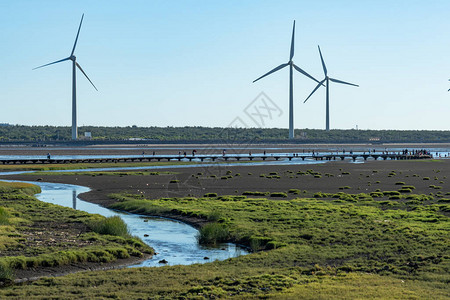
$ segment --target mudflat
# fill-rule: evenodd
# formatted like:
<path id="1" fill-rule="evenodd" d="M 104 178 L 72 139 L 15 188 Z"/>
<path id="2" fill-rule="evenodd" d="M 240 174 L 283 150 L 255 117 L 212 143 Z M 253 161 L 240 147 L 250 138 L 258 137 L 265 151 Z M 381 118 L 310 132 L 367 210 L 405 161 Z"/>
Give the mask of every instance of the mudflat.
<path id="1" fill-rule="evenodd" d="M 80 196 L 84 200 L 106 206 L 116 201 L 108 196 L 113 193 L 126 192 L 137 194 L 141 194 L 146 198 L 153 199 L 165 197 L 201 197 L 209 193 L 215 193 L 219 195 L 241 195 L 247 192 L 267 192 L 269 197 L 270 193 L 283 192 L 287 194 L 286 199 L 302 197 L 312 197 L 316 192 L 331 193 L 345 192 L 350 194 L 367 193 L 381 191 L 397 191 L 403 185 L 414 186 L 413 194 L 439 194 L 444 195 L 450 192 L 450 159 L 441 159 L 439 160 L 369 161 L 362 163 L 353 163 L 346 161 L 333 161 L 325 163 L 302 165 L 269 165 L 262 163 L 250 166 L 244 163 L 238 166 L 228 166 L 221 164 L 213 164 L 206 167 L 170 168 L 162 170 L 152 170 L 152 168 L 136 171 L 106 172 L 97 172 L 93 173 L 88 170 L 74 174 L 54 174 L 38 175 L 28 174 L 5 176 L 1 178 L 33 181 L 40 180 L 44 181 L 74 184 L 90 187 L 91 191 Z M 288 193 L 294 189 L 301 193 Z M 160 172 L 152 175 L 148 171 Z"/>

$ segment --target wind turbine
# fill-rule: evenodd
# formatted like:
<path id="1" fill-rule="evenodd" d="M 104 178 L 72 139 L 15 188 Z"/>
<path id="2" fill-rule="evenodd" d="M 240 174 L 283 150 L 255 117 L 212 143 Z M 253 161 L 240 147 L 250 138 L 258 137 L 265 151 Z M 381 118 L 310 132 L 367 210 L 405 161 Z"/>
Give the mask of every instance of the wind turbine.
<path id="1" fill-rule="evenodd" d="M 324 73 L 325 77 L 322 81 L 318 83 L 318 84 L 308 97 L 305 99 L 304 104 L 325 81 L 326 83 L 326 131 L 330 131 L 329 120 L 329 81 L 336 82 L 334 83 L 339 83 L 359 87 L 359 85 L 354 84 L 331 78 L 327 75 L 327 70 L 320 48 L 320 46 L 318 46 L 320 56 Z"/>
<path id="2" fill-rule="evenodd" d="M 295 19 L 293 25 L 292 37 L 291 42 L 290 57 L 288 62 L 280 65 L 262 76 L 253 81 L 253 83 L 277 71 L 282 69 L 287 66 L 289 66 L 290 72 L 289 98 L 289 138 L 292 139 L 294 138 L 293 110 L 293 69 L 294 69 L 313 80 L 317 82 L 320 82 L 296 65 L 292 61 L 294 54 L 294 47 L 295 25 Z"/>
<path id="3" fill-rule="evenodd" d="M 65 61 L 70 60 L 72 61 L 72 140 L 76 140 L 78 136 L 77 127 L 76 99 L 76 68 L 78 68 L 84 75 L 96 90 L 98 91 L 93 83 L 81 67 L 76 61 L 76 56 L 74 56 L 74 52 L 76 47 L 80 31 L 84 16 L 83 13 L 80 23 L 74 44 L 72 51 L 69 57 L 53 62 L 34 68 L 33 70 L 47 66 Z"/>

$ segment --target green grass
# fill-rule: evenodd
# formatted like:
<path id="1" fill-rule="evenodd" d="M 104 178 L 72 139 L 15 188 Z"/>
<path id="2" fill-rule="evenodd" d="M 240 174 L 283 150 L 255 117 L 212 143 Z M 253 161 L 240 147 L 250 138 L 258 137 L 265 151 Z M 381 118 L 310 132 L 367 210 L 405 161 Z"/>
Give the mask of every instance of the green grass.
<path id="1" fill-rule="evenodd" d="M 229 238 L 229 232 L 227 226 L 223 224 L 215 223 L 210 223 L 200 228 L 197 238 L 200 244 L 214 245 L 221 242 L 227 241 Z"/>
<path id="2" fill-rule="evenodd" d="M 345 265 L 353 270 L 378 273 L 409 275 L 418 272 L 408 262 L 417 261 L 417 253 L 426 253 L 425 257 L 441 258 L 438 264 L 430 263 L 423 270 L 439 269 L 443 274 L 448 262 L 445 253 L 446 243 L 450 242 L 444 231 L 449 227 L 448 218 L 437 211 L 433 205 L 423 207 L 412 211 L 404 210 L 387 210 L 381 207 L 398 203 L 394 201 L 385 201 L 380 204 L 372 200 L 370 196 L 365 194 L 351 195 L 340 193 L 339 197 L 350 200 L 358 205 L 348 203 L 344 204 L 312 199 L 297 199 L 286 201 L 263 199 L 247 199 L 227 201 L 205 198 L 186 201 L 181 198 L 175 198 L 160 200 L 148 200 L 134 199 L 134 195 L 122 195 L 125 201 L 115 204 L 113 208 L 150 214 L 154 211 L 165 211 L 173 214 L 188 215 L 195 213 L 207 216 L 212 210 L 220 211 L 223 216 L 223 224 L 229 228 L 229 240 L 250 246 L 253 240 L 258 239 L 261 243 L 264 250 L 266 245 L 270 241 L 286 243 L 289 247 L 301 247 L 303 254 L 298 253 L 304 266 L 314 262 L 323 265 L 331 264 L 338 268 Z M 421 243 L 424 238 L 427 243 Z M 429 248 L 428 243 L 434 244 Z M 309 238 L 303 238 L 306 234 Z"/>
<path id="3" fill-rule="evenodd" d="M 160 268 L 144 268 L 74 274 L 58 278 L 43 279 L 26 286 L 9 287 L 0 290 L 0 295 L 19 298 L 37 296 L 68 298 L 74 297 L 133 298 L 208 298 L 336 299 L 397 298 L 425 299 L 431 295 L 438 300 L 450 297 L 448 287 L 450 260 L 448 253 L 449 237 L 449 219 L 438 210 L 435 202 L 418 205 L 413 209 L 398 207 L 394 210 L 383 208 L 397 201 L 376 201 L 364 193 L 353 195 L 342 193 L 324 195 L 340 201 L 316 199 L 273 200 L 264 198 L 252 199 L 241 196 L 229 196 L 197 198 L 168 198 L 153 200 L 142 199 L 139 195 L 127 194 L 114 195 L 120 200 L 113 208 L 150 214 L 166 213 L 183 216 L 195 216 L 207 220 L 214 216 L 214 221 L 201 229 L 204 242 L 213 244 L 220 240 L 234 241 L 249 246 L 255 253 L 237 258 L 202 265 L 180 266 L 168 266 Z M 333 198 L 335 196 L 355 202 Z"/>
<path id="4" fill-rule="evenodd" d="M 29 285 L 0 288 L 0 297 L 27 298 L 39 297 L 83 298 L 212 298 L 333 299 L 400 298 L 423 299 L 427 298 L 446 299 L 450 296 L 448 287 L 450 264 L 450 256 L 448 252 L 450 223 L 448 217 L 450 205 L 444 198 L 437 199 L 428 195 L 403 194 L 397 191 L 379 191 L 370 194 L 324 193 L 315 193 L 316 198 L 286 200 L 282 199 L 250 198 L 243 196 L 223 196 L 219 197 L 144 199 L 140 195 L 120 193 L 112 196 L 119 200 L 112 208 L 151 215 L 191 216 L 210 222 L 201 229 L 202 243 L 214 244 L 220 241 L 230 241 L 240 243 L 252 249 L 252 254 L 219 262 L 188 266 L 168 266 L 160 268 L 145 268 L 83 273 L 56 278 L 42 279 Z M 101 235 L 95 236 L 101 240 L 110 236 Z M 396 201 L 387 198 L 397 197 Z"/>
<path id="5" fill-rule="evenodd" d="M 10 224 L 9 217 L 10 219 L 10 215 L 6 209 L 2 207 L 0 207 L 0 226 L 3 225 L 8 225 Z"/>
<path id="6" fill-rule="evenodd" d="M 105 218 L 98 215 L 92 215 L 79 211 L 39 201 L 31 195 L 40 191 L 39 187 L 29 184 L 0 182 L 0 282 L 8 283 L 11 279 L 10 271 L 42 267 L 52 267 L 81 262 L 110 262 L 118 259 L 133 256 L 141 257 L 146 253 L 152 253 L 152 249 L 136 238 L 130 236 L 125 223 L 118 217 Z"/>
<path id="7" fill-rule="evenodd" d="M 0 283 L 9 284 L 11 283 L 14 278 L 14 274 L 12 268 L 7 264 L 3 262 L 0 262 Z"/>
<path id="8" fill-rule="evenodd" d="M 125 237 L 130 237 L 127 226 L 122 219 L 118 216 L 113 216 L 104 218 L 90 222 L 89 227 L 95 232 L 104 235 L 109 235 Z"/>

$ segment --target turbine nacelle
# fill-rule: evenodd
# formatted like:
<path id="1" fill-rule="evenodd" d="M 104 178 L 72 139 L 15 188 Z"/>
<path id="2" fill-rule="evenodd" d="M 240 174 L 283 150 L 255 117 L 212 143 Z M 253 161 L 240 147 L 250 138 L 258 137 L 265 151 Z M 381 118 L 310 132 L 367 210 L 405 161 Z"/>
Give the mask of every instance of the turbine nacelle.
<path id="1" fill-rule="evenodd" d="M 288 66 L 290 67 L 290 74 L 289 97 L 289 138 L 292 139 L 294 138 L 294 133 L 293 100 L 293 74 L 292 70 L 294 69 L 300 73 L 304 75 L 317 82 L 320 82 L 299 67 L 295 65 L 293 61 L 294 53 L 294 48 L 295 26 L 295 20 L 294 19 L 292 33 L 289 62 L 282 64 L 256 79 L 252 82 L 255 82 L 271 74 Z"/>
<path id="2" fill-rule="evenodd" d="M 304 102 L 304 103 L 318 90 L 321 85 L 324 86 L 324 83 L 326 83 L 326 130 L 329 131 L 329 81 L 336 83 L 344 84 L 358 87 L 358 85 L 343 81 L 332 78 L 328 76 L 328 72 L 321 52 L 319 45 L 318 48 L 324 73 L 324 79 L 320 82 L 318 84 L 309 95 Z"/>
<path id="3" fill-rule="evenodd" d="M 54 64 L 70 60 L 73 62 L 72 89 L 72 139 L 76 141 L 78 133 L 77 130 L 76 106 L 76 68 L 78 68 L 88 80 L 97 91 L 97 89 L 93 83 L 81 67 L 76 61 L 76 57 L 74 53 L 77 43 L 80 31 L 84 16 L 83 14 L 81 19 L 75 40 L 70 56 L 66 58 L 53 62 L 34 68 L 33 70 Z"/>

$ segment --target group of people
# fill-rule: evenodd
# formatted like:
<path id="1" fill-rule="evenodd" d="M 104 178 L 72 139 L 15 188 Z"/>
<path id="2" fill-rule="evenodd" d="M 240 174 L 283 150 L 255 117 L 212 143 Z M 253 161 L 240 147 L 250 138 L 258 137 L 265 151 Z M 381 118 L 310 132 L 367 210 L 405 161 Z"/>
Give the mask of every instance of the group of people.
<path id="1" fill-rule="evenodd" d="M 404 149 L 398 152 L 394 152 L 392 151 L 390 152 L 386 149 L 382 151 L 379 150 L 378 152 L 384 155 L 392 154 L 413 155 L 432 155 L 431 152 L 425 149 L 416 150 L 412 150 Z M 301 153 L 312 153 L 313 157 L 319 155 L 319 150 L 313 150 L 303 149 Z M 342 149 L 341 151 L 336 151 L 336 155 L 340 152 L 345 155 L 347 152 L 349 155 L 353 155 L 353 150 Z M 378 151 L 375 149 L 370 149 L 363 152 L 364 156 L 368 151 L 368 154 L 374 154 Z M 179 151 L 177 156 L 182 156 L 186 157 L 188 152 L 184 151 Z M 222 149 L 222 156 L 226 156 L 227 153 L 227 149 Z M 193 149 L 191 155 L 195 156 L 198 150 Z M 299 153 L 293 153 L 293 157 L 299 157 Z M 263 156 L 266 156 L 267 154 L 266 150 L 263 150 Z M 435 157 L 441 157 L 441 155 L 437 152 Z M 249 151 L 247 155 L 252 156 L 252 151 Z M 48 153 L 46 158 L 50 159 L 50 153 Z M 157 152 L 153 151 L 152 155 L 155 156 Z M 145 156 L 145 152 L 143 151 L 141 156 Z M 446 153 L 445 157 L 450 157 L 450 153 L 447 155 Z"/>

